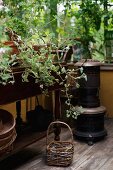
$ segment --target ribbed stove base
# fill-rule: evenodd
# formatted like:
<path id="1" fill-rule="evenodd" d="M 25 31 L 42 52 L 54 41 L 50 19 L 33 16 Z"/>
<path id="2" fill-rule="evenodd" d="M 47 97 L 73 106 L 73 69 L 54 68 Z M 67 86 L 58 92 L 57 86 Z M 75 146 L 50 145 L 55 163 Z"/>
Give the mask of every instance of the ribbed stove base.
<path id="1" fill-rule="evenodd" d="M 75 130 L 73 132 L 74 138 L 79 140 L 84 141 L 88 143 L 88 145 L 93 145 L 93 143 L 103 139 L 103 138 L 107 136 L 107 132 L 105 128 L 103 131 L 97 132 L 83 132 Z"/>
<path id="2" fill-rule="evenodd" d="M 106 108 L 102 106 L 94 108 L 84 108 L 84 113 L 80 114 L 77 119 L 76 122 L 75 126 L 76 126 L 74 131 L 73 133 L 76 138 L 80 140 L 83 140 L 88 142 L 88 144 L 93 144 L 93 142 L 98 141 L 104 138 L 107 134 L 107 132 L 105 128 L 104 127 L 104 116 L 106 112 Z"/>

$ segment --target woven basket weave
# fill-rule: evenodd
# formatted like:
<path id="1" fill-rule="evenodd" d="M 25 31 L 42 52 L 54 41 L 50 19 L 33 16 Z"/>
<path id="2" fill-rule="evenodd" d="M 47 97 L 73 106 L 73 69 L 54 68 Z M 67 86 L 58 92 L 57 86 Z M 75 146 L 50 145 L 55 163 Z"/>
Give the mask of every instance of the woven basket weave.
<path id="1" fill-rule="evenodd" d="M 47 130 L 47 145 L 46 149 L 47 155 L 47 163 L 48 165 L 61 166 L 65 166 L 65 167 L 70 165 L 72 161 L 73 157 L 74 150 L 73 139 L 73 135 L 71 129 L 66 123 L 59 121 L 54 121 L 56 122 L 52 122 L 49 126 Z M 62 124 L 68 127 L 69 130 L 71 135 L 71 141 L 57 141 L 53 140 L 52 142 L 49 142 L 49 135 L 48 137 L 50 129 L 50 127 L 54 124 Z"/>

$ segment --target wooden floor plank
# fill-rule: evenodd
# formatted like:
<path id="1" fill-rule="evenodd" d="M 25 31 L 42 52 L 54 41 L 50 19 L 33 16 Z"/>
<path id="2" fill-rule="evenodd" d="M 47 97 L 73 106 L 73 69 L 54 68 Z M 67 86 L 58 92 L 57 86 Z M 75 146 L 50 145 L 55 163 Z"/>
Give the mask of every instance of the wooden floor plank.
<path id="1" fill-rule="evenodd" d="M 112 158 L 110 154 L 108 161 L 106 162 L 105 163 L 99 170 L 113 170 L 113 156 Z"/>
<path id="2" fill-rule="evenodd" d="M 106 138 L 105 139 L 95 143 L 91 146 L 90 147 L 87 143 L 76 140 L 74 140 L 74 151 L 73 160 L 72 164 L 68 167 L 62 167 L 48 166 L 46 163 L 46 139 L 45 137 L 30 145 L 25 148 L 21 151 L 15 154 L 0 162 L 0 170 L 65 170 L 113 170 L 113 119 L 108 119 L 106 120 L 105 121 L 105 127 L 107 130 L 108 134 Z M 70 136 L 69 132 L 65 129 L 64 129 L 61 136 L 63 140 L 69 140 Z M 49 136 L 51 141 L 53 137 L 52 133 Z"/>

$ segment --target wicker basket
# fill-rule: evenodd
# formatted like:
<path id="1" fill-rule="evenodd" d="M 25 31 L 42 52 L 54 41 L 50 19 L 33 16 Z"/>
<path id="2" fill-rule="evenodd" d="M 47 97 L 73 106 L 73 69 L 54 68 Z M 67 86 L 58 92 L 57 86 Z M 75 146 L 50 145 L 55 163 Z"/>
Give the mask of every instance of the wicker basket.
<path id="1" fill-rule="evenodd" d="M 60 121 L 54 121 L 56 122 L 52 122 L 49 126 L 47 130 L 47 146 L 46 150 L 47 154 L 47 163 L 48 165 L 61 166 L 65 166 L 65 167 L 70 165 L 72 161 L 73 157 L 74 149 L 73 140 L 73 136 L 71 128 L 65 123 Z M 53 124 L 62 124 L 66 126 L 66 128 L 67 126 L 69 130 L 71 135 L 71 141 L 57 141 L 53 140 L 52 142 L 49 142 L 49 137 L 48 139 L 50 128 Z"/>

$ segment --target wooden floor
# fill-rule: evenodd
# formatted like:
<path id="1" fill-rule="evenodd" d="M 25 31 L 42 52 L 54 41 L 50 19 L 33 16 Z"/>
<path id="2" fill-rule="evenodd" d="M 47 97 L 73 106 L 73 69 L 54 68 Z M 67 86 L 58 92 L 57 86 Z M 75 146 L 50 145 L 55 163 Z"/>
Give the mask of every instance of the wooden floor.
<path id="1" fill-rule="evenodd" d="M 0 162 L 0 170 L 65 170 L 113 170 L 113 119 L 108 119 L 106 120 L 105 121 L 105 127 L 107 131 L 108 135 L 105 139 L 95 143 L 91 146 L 90 147 L 87 143 L 75 140 L 74 141 L 74 155 L 72 164 L 68 167 L 65 168 L 61 167 L 47 166 L 45 159 L 46 157 L 46 152 L 45 154 L 46 148 L 46 138 L 43 138 L 31 145 L 23 149 L 22 151 L 15 154 Z M 64 128 L 63 137 L 65 140 L 70 138 L 69 133 Z"/>

